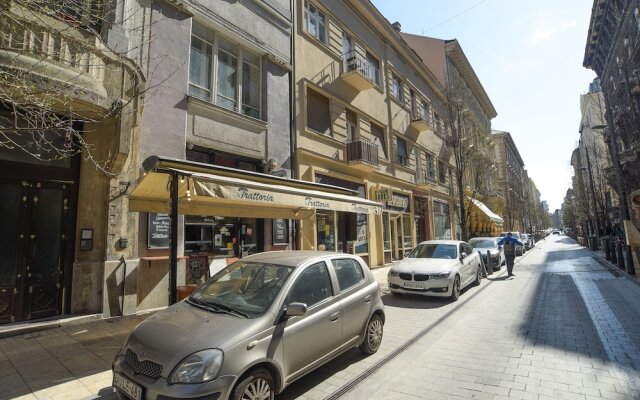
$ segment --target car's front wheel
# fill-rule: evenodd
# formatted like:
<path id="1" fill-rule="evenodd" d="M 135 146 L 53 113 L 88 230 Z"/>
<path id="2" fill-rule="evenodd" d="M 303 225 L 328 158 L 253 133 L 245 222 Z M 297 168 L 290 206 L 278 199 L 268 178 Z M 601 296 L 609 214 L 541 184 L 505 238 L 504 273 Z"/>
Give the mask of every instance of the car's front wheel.
<path id="1" fill-rule="evenodd" d="M 249 373 L 246 377 L 235 386 L 231 398 L 234 400 L 273 400 L 275 395 L 274 390 L 274 384 L 272 376 L 266 369 L 258 368 Z"/>
<path id="2" fill-rule="evenodd" d="M 452 301 L 456 301 L 459 299 L 460 295 L 461 288 L 460 285 L 460 277 L 456 274 L 452 287 L 451 299 Z"/>
<path id="3" fill-rule="evenodd" d="M 382 340 L 383 334 L 383 323 L 382 319 L 379 315 L 375 314 L 370 318 L 365 331 L 365 337 L 363 343 L 359 347 L 362 352 L 366 354 L 374 354 L 379 348 Z"/>

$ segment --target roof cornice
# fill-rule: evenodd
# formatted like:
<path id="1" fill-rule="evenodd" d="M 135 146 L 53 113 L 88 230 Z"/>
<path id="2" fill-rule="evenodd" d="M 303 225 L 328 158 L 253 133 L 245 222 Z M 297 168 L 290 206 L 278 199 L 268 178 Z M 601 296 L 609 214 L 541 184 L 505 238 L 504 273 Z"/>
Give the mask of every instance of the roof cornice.
<path id="1" fill-rule="evenodd" d="M 457 39 L 445 41 L 445 50 L 447 55 L 452 61 L 456 67 L 461 73 L 464 79 L 484 109 L 489 119 L 495 118 L 497 113 L 488 95 L 484 89 L 472 66 L 468 60 Z"/>

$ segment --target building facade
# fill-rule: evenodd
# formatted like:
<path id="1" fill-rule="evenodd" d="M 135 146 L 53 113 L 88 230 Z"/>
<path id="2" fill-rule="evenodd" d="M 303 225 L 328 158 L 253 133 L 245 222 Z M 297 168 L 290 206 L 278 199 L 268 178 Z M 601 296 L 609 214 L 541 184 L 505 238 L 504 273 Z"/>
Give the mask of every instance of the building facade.
<path id="1" fill-rule="evenodd" d="M 527 206 L 527 177 L 523 161 L 514 142 L 510 133 L 505 131 L 492 130 L 492 139 L 495 145 L 495 155 L 498 165 L 498 184 L 501 189 L 503 198 L 505 199 L 504 208 L 499 210 L 499 214 L 504 218 L 504 230 L 523 232 L 525 231 L 524 220 L 525 213 Z"/>
<path id="2" fill-rule="evenodd" d="M 640 226 L 640 208 L 632 207 L 630 201 L 630 194 L 640 189 L 640 142 L 638 131 L 640 124 L 640 82 L 639 78 L 640 56 L 640 3 L 636 0 L 594 0 L 585 51 L 583 66 L 595 71 L 601 83 L 606 110 L 606 126 L 603 132 L 613 166 L 608 172 L 621 201 L 620 206 L 622 218 L 632 220 L 636 227 Z"/>
<path id="3" fill-rule="evenodd" d="M 475 235 L 491 235 L 499 233 L 502 228 L 501 218 L 492 213 L 487 214 L 484 210 L 499 208 L 503 202 L 497 184 L 497 168 L 494 157 L 494 144 L 491 138 L 491 119 L 496 117 L 497 113 L 458 41 L 437 39 L 428 37 L 403 33 L 402 36 L 421 58 L 446 89 L 447 101 L 456 104 L 447 110 L 447 119 L 449 124 L 455 127 L 456 112 L 460 112 L 461 126 L 451 145 L 461 147 L 460 165 L 455 166 L 461 173 L 467 233 Z"/>
<path id="4" fill-rule="evenodd" d="M 455 237 L 453 191 L 451 183 L 452 157 L 445 144 L 448 129 L 440 116 L 444 113 L 442 88 L 433 74 L 401 37 L 398 25 L 392 26 L 369 1 L 327 1 L 297 0 L 295 4 L 295 99 L 296 133 L 295 138 L 297 175 L 303 180 L 325 183 L 356 190 L 362 198 L 383 203 L 383 213 L 379 216 L 330 212 L 317 214 L 315 221 L 301 221 L 300 248 L 336 250 L 359 254 L 374 266 L 400 259 L 415 243 L 426 239 Z"/>

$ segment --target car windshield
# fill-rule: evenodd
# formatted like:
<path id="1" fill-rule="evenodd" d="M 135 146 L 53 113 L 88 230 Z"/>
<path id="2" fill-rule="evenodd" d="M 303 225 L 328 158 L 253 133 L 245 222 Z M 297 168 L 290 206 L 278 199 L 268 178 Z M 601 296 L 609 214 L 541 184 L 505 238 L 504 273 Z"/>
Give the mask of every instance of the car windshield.
<path id="1" fill-rule="evenodd" d="M 270 307 L 291 274 L 293 267 L 267 263 L 251 262 L 246 262 L 239 260 L 221 270 L 193 293 L 189 298 L 196 306 L 203 306 L 211 310 L 234 313 L 251 317 L 261 315 Z"/>
<path id="2" fill-rule="evenodd" d="M 420 244 L 409 254 L 408 258 L 425 258 L 448 259 L 455 259 L 457 256 L 456 245 L 452 244 L 432 244 Z"/>
<path id="3" fill-rule="evenodd" d="M 497 247 L 497 245 L 496 240 L 492 239 L 473 239 L 469 241 L 469 243 L 473 248 L 493 248 Z"/>

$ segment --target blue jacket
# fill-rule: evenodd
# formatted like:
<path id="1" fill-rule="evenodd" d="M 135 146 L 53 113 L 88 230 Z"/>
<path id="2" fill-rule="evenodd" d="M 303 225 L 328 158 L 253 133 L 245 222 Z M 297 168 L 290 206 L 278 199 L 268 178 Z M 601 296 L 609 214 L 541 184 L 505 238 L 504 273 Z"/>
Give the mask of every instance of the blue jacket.
<path id="1" fill-rule="evenodd" d="M 523 243 L 516 239 L 517 238 L 505 236 L 498 243 L 499 246 L 504 244 L 504 251 L 505 255 L 515 255 L 515 246 L 517 245 L 524 246 Z"/>

